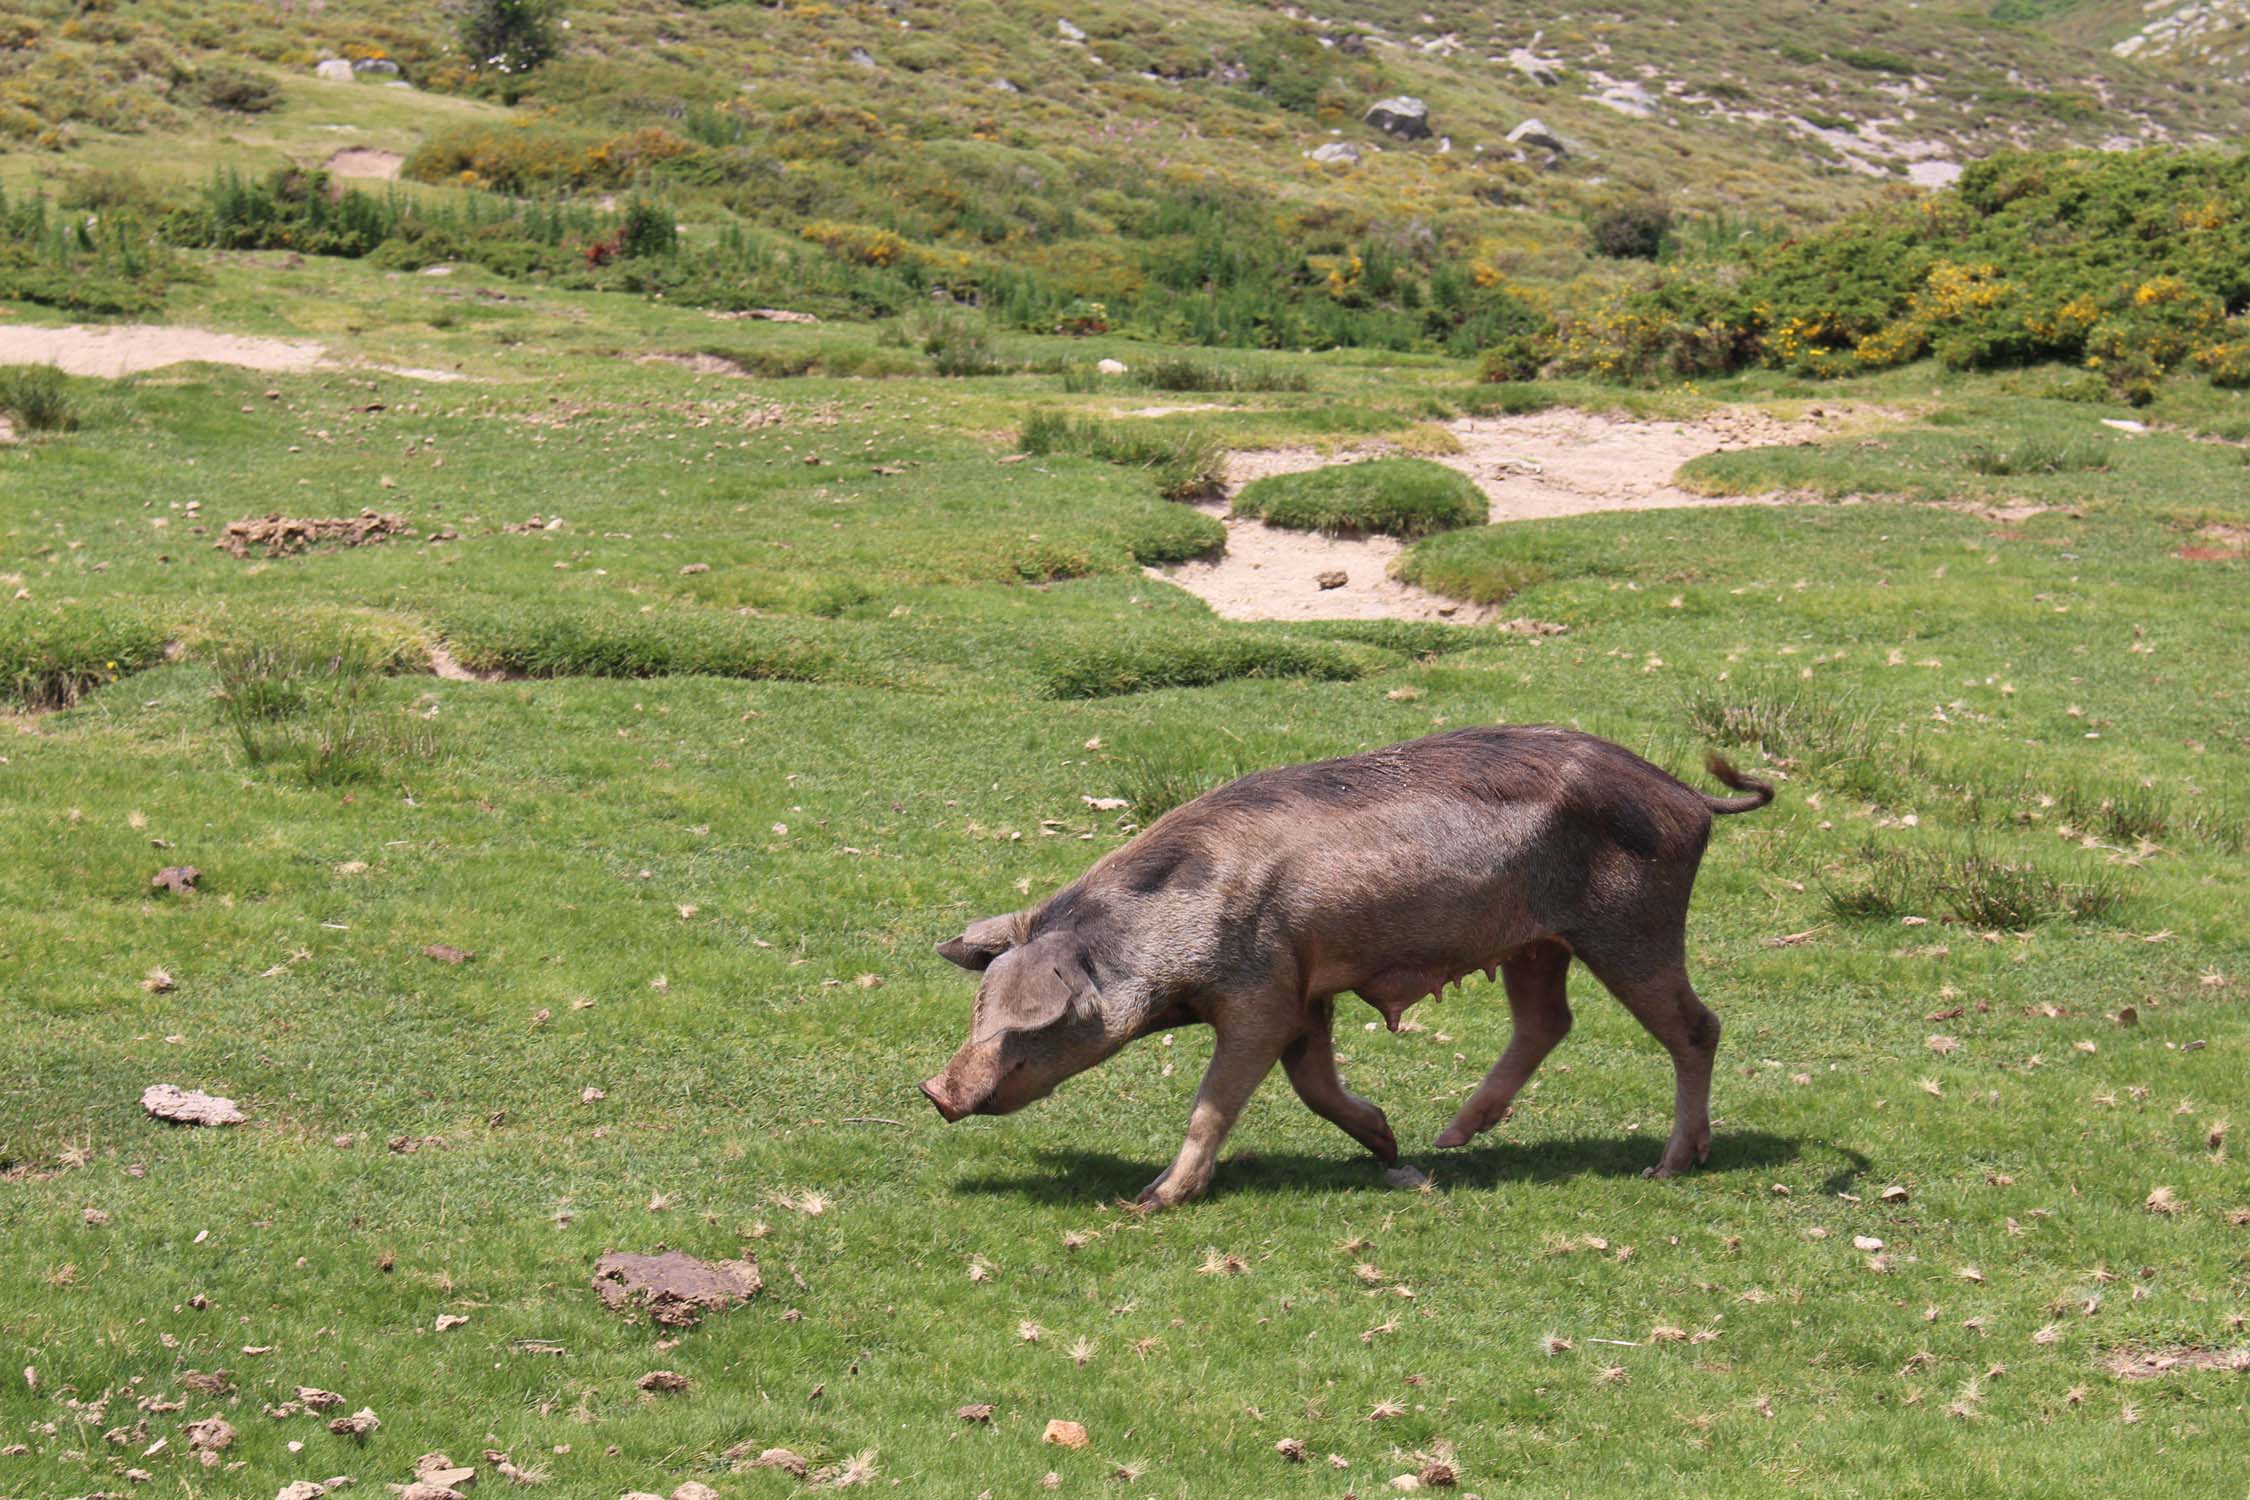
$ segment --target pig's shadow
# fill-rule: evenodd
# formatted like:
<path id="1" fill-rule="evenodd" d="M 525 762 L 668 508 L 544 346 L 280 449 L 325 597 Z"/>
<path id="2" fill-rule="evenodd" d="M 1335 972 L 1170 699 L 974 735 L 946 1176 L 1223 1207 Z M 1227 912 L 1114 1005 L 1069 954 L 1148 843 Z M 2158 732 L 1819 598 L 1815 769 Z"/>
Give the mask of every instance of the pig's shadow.
<path id="1" fill-rule="evenodd" d="M 1460 1152 L 1407 1152 L 1402 1159 L 1431 1173 L 1440 1190 L 1489 1187 L 1505 1182 L 1553 1182 L 1584 1176 L 1636 1178 L 1655 1162 L 1663 1147 L 1662 1137 L 1600 1135 L 1518 1143 L 1504 1141 Z M 955 1184 L 962 1193 L 1062 1204 L 1132 1197 L 1164 1168 L 1164 1161 L 1131 1159 L 1104 1152 L 1054 1148 L 1037 1152 L 1038 1170 L 970 1176 Z M 1319 1191 L 1387 1191 L 1373 1157 L 1340 1148 L 1336 1153 L 1262 1152 L 1223 1159 L 1211 1195 Z M 1802 1154 L 1803 1140 L 1756 1131 L 1721 1134 L 1701 1175 L 1766 1170 L 1796 1161 Z M 1868 1165 L 1857 1153 L 1831 1146 L 1850 1161 L 1828 1184 L 1854 1179 Z"/>

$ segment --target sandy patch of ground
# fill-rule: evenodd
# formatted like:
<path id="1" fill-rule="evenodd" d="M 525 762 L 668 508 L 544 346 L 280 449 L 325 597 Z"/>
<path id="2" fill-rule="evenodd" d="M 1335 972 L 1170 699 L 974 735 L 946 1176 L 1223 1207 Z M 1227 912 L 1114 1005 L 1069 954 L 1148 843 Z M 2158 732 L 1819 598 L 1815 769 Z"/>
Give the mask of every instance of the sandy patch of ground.
<path id="1" fill-rule="evenodd" d="M 145 324 L 40 326 L 0 324 L 0 364 L 51 364 L 70 375 L 119 378 L 186 362 L 206 362 L 276 373 L 300 373 L 322 369 L 362 368 L 413 380 L 448 382 L 471 379 L 457 371 L 376 365 L 354 366 L 329 359 L 325 346 L 316 341 L 231 334 L 195 328 Z"/>
<path id="2" fill-rule="evenodd" d="M 1127 409 L 1113 409 L 1112 415 L 1120 417 L 1143 418 L 1155 418 L 1179 414 L 1226 409 L 1219 403 L 1209 402 L 1164 405 L 1153 405 Z"/>
<path id="3" fill-rule="evenodd" d="M 72 375 L 118 378 L 178 363 L 197 361 L 225 364 L 269 372 L 303 372 L 319 366 L 326 351 L 315 341 L 235 335 L 191 328 L 155 325 L 69 326 L 55 327 L 0 325 L 0 364 L 52 364 Z"/>
<path id="4" fill-rule="evenodd" d="M 1831 435 L 1860 413 L 1817 407 L 1815 415 L 1793 423 L 1751 410 L 1723 410 L 1685 421 L 1648 421 L 1562 409 L 1517 416 L 1463 419 L 1447 425 L 1463 451 L 1434 459 L 1471 477 L 1487 495 L 1492 523 L 1610 511 L 1720 504 L 1785 503 L 1790 496 L 1710 496 L 1679 488 L 1672 476 L 1688 460 L 1717 451 L 1813 441 Z M 1394 618 L 1483 623 L 1496 613 L 1416 588 L 1389 576 L 1403 543 L 1385 536 L 1349 537 L 1288 530 L 1226 515 L 1233 494 L 1253 479 L 1383 455 L 1379 450 L 1354 451 L 1333 459 L 1307 447 L 1236 453 L 1229 457 L 1224 498 L 1202 505 L 1228 527 L 1227 551 L 1219 557 L 1150 572 L 1195 593 L 1224 618 L 1254 620 Z M 1322 587 L 1322 574 L 1345 574 L 1343 585 Z"/>
<path id="5" fill-rule="evenodd" d="M 670 365 L 700 375 L 731 377 L 742 377 L 750 373 L 739 363 L 726 357 L 710 354 L 651 353 L 637 357 L 634 362 L 646 365 L 659 364 Z"/>
<path id="6" fill-rule="evenodd" d="M 405 158 L 401 153 L 373 148 L 355 147 L 334 152 L 326 161 L 325 168 L 333 177 L 346 178 L 394 180 L 399 177 Z"/>

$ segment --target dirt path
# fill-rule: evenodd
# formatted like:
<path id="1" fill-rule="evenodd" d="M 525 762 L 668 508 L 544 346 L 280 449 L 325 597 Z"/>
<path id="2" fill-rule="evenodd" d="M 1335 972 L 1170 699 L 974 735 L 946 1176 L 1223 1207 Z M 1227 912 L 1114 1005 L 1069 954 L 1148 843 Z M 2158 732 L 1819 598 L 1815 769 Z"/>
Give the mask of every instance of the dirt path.
<path id="1" fill-rule="evenodd" d="M 325 163 L 326 170 L 334 177 L 343 178 L 394 180 L 400 176 L 405 157 L 398 152 L 366 147 L 353 147 L 334 152 Z"/>
<path id="2" fill-rule="evenodd" d="M 1597 512 L 1718 504 L 1786 503 L 1788 496 L 1707 496 L 1680 488 L 1671 481 L 1681 464 L 1709 452 L 1813 441 L 1866 414 L 1826 407 L 1804 421 L 1786 422 L 1756 411 L 1729 409 L 1686 421 L 1647 421 L 1561 409 L 1525 415 L 1464 419 L 1448 425 L 1463 451 L 1435 459 L 1471 477 L 1485 491 L 1492 523 Z M 1399 618 L 1481 623 L 1495 613 L 1399 582 L 1388 571 L 1404 545 L 1385 536 L 1341 537 L 1283 529 L 1225 514 L 1233 493 L 1256 478 L 1383 456 L 1380 450 L 1351 452 L 1335 460 L 1310 449 L 1277 449 L 1230 455 L 1225 498 L 1202 506 L 1228 527 L 1227 551 L 1215 559 L 1150 571 L 1202 597 L 1221 617 L 1246 620 Z M 1342 572 L 1347 582 L 1322 588 L 1321 577 Z"/>

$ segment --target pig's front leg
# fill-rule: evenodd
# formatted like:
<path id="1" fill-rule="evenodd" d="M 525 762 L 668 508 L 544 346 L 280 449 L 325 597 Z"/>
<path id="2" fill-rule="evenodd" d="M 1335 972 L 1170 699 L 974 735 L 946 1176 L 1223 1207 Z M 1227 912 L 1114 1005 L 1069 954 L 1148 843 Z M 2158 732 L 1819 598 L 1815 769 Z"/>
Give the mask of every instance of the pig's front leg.
<path id="1" fill-rule="evenodd" d="M 1308 1108 L 1337 1126 L 1372 1151 L 1386 1167 L 1396 1165 L 1399 1154 L 1395 1137 L 1382 1109 L 1348 1091 L 1338 1072 L 1332 1034 L 1333 1000 L 1314 1001 L 1303 1032 L 1287 1045 L 1282 1054 L 1283 1065 L 1294 1089 Z"/>
<path id="2" fill-rule="evenodd" d="M 1141 1192 L 1137 1205 L 1145 1210 L 1175 1206 L 1200 1197 L 1208 1188 L 1222 1144 L 1252 1094 L 1271 1070 L 1291 1037 L 1290 1031 L 1262 1021 L 1225 1027 L 1219 1031 L 1216 1047 L 1192 1108 L 1185 1142 L 1171 1166 Z"/>

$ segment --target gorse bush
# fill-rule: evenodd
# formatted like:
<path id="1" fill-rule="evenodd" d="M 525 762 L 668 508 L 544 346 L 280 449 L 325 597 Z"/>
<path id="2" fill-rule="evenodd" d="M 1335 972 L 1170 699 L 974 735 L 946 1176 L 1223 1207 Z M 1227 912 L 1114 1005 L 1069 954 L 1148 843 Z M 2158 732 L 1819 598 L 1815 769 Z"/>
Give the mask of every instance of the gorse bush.
<path id="1" fill-rule="evenodd" d="M 1480 488 L 1463 474 L 1423 458 L 1395 458 L 1329 466 L 1304 472 L 1268 476 L 1246 486 L 1232 502 L 1235 514 L 1260 516 L 1273 525 L 1334 532 L 1378 532 L 1408 539 L 1485 522 L 1490 509 Z"/>
<path id="2" fill-rule="evenodd" d="M 2116 397 L 2142 402 L 2170 372 L 2193 368 L 2224 384 L 2250 383 L 2250 325 L 2242 316 L 2250 290 L 2250 160 L 2213 151 L 2000 153 L 1971 165 L 1953 188 L 1930 196 L 1879 205 L 1818 233 L 1750 250 L 1737 266 L 1664 278 L 1571 316 L 1557 334 L 1561 364 L 1574 372 L 1638 381 L 1676 379 L 1758 363 L 1815 376 L 1837 376 L 1931 356 L 1952 369 L 1987 369 L 2052 361 L 2074 363 L 2101 376 Z"/>
<path id="3" fill-rule="evenodd" d="M 1661 198 L 1643 197 L 1613 202 L 1595 210 L 1586 220 L 1589 239 L 1596 253 L 1605 257 L 1655 260 L 1662 251 L 1673 217 L 1670 205 Z"/>

